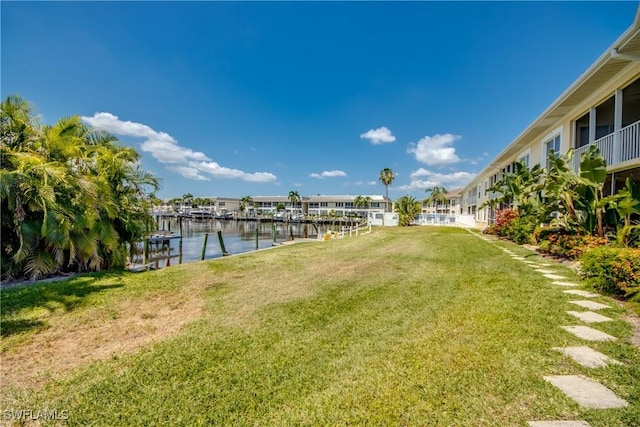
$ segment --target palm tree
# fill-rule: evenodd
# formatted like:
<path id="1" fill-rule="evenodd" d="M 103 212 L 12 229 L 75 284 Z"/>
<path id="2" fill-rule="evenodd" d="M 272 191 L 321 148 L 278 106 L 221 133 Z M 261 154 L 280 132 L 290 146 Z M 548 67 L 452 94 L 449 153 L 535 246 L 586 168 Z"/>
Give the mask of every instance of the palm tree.
<path id="1" fill-rule="evenodd" d="M 432 204 L 435 208 L 437 214 L 438 212 L 437 208 L 439 204 L 447 204 L 448 200 L 446 195 L 447 191 L 445 187 L 441 186 L 433 186 L 435 187 L 425 190 L 431 194 L 425 199 L 424 203 L 428 205 Z"/>
<path id="2" fill-rule="evenodd" d="M 354 206 L 358 209 L 367 209 L 370 207 L 371 201 L 371 197 L 369 196 L 364 196 L 358 195 L 354 200 Z M 358 212 L 361 213 L 363 212 Z"/>
<path id="3" fill-rule="evenodd" d="M 395 174 L 393 170 L 389 168 L 385 168 L 380 172 L 379 176 L 379 180 L 384 184 L 386 191 L 386 196 L 388 199 L 388 188 L 391 184 L 395 178 Z"/>
<path id="4" fill-rule="evenodd" d="M 148 230 L 151 219 L 147 191 L 151 187 L 157 190 L 160 182 L 152 175 L 139 169 L 139 157 L 135 150 L 117 145 L 114 137 L 104 132 L 95 132 L 83 124 L 78 116 L 61 119 L 52 126 L 40 126 L 32 115 L 29 104 L 18 97 L 10 96 L 0 106 L 0 156 L 2 163 L 0 170 L 0 209 L 2 220 L 2 238 L 1 267 L 3 278 L 25 275 L 34 278 L 58 271 L 85 271 L 124 265 L 124 242 L 141 238 Z"/>
<path id="5" fill-rule="evenodd" d="M 240 210 L 244 212 L 247 208 L 249 205 L 253 205 L 254 202 L 251 196 L 248 195 L 243 197 L 239 200 L 240 204 Z"/>
<path id="6" fill-rule="evenodd" d="M 301 199 L 299 193 L 296 191 L 293 191 L 293 190 L 289 192 L 288 199 L 290 200 L 292 207 L 292 211 L 295 212 L 297 203 L 299 203 Z"/>
<path id="7" fill-rule="evenodd" d="M 406 226 L 410 225 L 413 220 L 421 213 L 422 207 L 420 202 L 413 197 L 406 195 L 408 196 L 403 196 L 398 199 L 395 204 L 395 210 L 399 215 L 399 226 Z"/>

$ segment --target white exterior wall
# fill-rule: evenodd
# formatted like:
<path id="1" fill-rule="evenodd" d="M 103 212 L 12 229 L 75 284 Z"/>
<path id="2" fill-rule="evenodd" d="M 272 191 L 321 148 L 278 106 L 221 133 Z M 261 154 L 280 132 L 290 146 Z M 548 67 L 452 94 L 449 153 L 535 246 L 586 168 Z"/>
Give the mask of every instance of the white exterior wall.
<path id="1" fill-rule="evenodd" d="M 479 227 L 486 227 L 489 212 L 478 208 L 483 203 L 490 199 L 490 195 L 484 193 L 484 182 L 509 165 L 524 156 L 529 156 L 529 168 L 536 164 L 546 165 L 546 148 L 545 143 L 560 134 L 560 152 L 565 153 L 574 146 L 575 134 L 574 124 L 576 120 L 614 95 L 616 91 L 625 88 L 640 77 L 640 52 L 634 52 L 638 60 L 623 62 L 610 56 L 610 52 L 614 47 L 631 45 L 637 50 L 640 27 L 640 15 L 638 15 L 635 22 L 612 47 L 608 50 L 532 124 L 463 189 L 462 214 L 474 214 Z M 621 164 L 613 164 L 608 167 L 608 171 L 620 171 L 640 167 L 640 157 Z M 480 197 L 474 197 L 478 186 L 483 186 Z M 612 75 L 603 83 L 602 75 L 607 73 Z M 618 69 L 620 71 L 612 73 L 611 69 Z M 600 73 L 598 77 L 593 77 L 596 73 Z M 580 95 L 574 95 L 581 90 Z"/>

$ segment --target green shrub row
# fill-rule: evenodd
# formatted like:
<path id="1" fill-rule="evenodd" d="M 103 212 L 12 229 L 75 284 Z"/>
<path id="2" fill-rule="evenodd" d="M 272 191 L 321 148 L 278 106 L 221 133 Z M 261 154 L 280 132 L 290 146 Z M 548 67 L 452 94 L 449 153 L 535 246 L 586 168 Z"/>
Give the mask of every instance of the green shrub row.
<path id="1" fill-rule="evenodd" d="M 628 298 L 640 301 L 640 249 L 628 248 L 620 248 L 605 246 L 601 246 L 587 251 L 580 257 L 581 263 L 581 273 L 583 277 L 597 289 L 601 291 L 618 295 Z"/>
<path id="2" fill-rule="evenodd" d="M 550 233 L 540 233 L 538 239 L 539 250 L 544 253 L 559 257 L 565 258 L 573 260 L 577 259 L 590 249 L 609 244 L 608 239 L 590 235 L 568 234 L 564 234 L 560 232 L 552 232 Z"/>

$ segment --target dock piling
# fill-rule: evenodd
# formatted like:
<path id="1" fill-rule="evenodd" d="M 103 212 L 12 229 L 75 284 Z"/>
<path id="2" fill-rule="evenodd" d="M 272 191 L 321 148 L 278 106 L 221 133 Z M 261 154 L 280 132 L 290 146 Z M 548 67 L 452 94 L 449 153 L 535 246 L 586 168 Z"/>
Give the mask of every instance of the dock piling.
<path id="1" fill-rule="evenodd" d="M 218 238 L 221 250 L 222 255 L 226 255 L 227 253 L 227 251 L 226 251 L 221 230 L 218 230 L 217 233 Z"/>
<path id="2" fill-rule="evenodd" d="M 205 258 L 206 248 L 208 236 L 208 233 L 204 233 L 203 243 L 201 253 L 201 260 L 204 260 Z"/>
<path id="3" fill-rule="evenodd" d="M 257 226 L 256 225 L 255 234 L 255 249 L 257 250 L 259 247 L 259 230 Z"/>

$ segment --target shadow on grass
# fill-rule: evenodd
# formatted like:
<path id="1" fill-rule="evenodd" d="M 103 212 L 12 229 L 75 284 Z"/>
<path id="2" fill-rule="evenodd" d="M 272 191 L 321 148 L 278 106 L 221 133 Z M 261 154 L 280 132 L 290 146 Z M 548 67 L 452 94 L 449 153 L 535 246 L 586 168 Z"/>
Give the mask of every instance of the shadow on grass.
<path id="1" fill-rule="evenodd" d="M 99 285 L 95 284 L 97 281 L 112 277 L 119 277 L 120 273 L 96 273 L 98 274 L 85 275 L 74 277 L 67 280 L 56 282 L 46 282 L 29 286 L 3 290 L 0 294 L 0 305 L 1 309 L 0 324 L 0 335 L 4 337 L 15 334 L 39 329 L 45 326 L 44 322 L 27 317 L 13 316 L 19 312 L 40 309 L 66 312 L 71 311 L 79 307 L 90 305 L 87 297 L 93 294 L 123 287 L 122 283 L 103 284 Z"/>
<path id="2" fill-rule="evenodd" d="M 42 329 L 45 327 L 45 323 L 39 320 L 25 319 L 13 319 L 11 320 L 2 320 L 1 332 L 1 336 L 4 337 L 25 332 L 29 332 L 35 330 Z"/>

